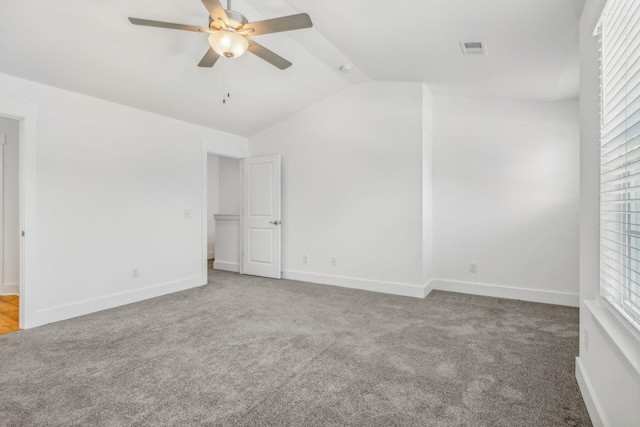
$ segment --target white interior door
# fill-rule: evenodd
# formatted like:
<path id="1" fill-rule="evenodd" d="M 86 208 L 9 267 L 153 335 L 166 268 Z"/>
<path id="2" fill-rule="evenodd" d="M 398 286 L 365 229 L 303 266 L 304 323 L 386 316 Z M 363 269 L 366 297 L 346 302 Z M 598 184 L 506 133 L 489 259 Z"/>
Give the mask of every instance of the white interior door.
<path id="1" fill-rule="evenodd" d="M 243 274 L 274 278 L 281 278 L 281 180 L 281 164 L 279 155 L 243 159 L 243 170 L 243 243 L 242 252 Z"/>

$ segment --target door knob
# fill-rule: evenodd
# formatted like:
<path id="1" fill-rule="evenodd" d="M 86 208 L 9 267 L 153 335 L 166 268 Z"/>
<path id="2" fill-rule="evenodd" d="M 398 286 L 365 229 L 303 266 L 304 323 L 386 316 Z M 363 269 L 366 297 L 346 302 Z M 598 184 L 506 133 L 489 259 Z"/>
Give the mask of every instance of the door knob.
<path id="1" fill-rule="evenodd" d="M 281 223 L 281 221 L 279 221 L 275 220 L 277 221 L 272 221 L 269 223 L 276 225 L 282 224 Z"/>

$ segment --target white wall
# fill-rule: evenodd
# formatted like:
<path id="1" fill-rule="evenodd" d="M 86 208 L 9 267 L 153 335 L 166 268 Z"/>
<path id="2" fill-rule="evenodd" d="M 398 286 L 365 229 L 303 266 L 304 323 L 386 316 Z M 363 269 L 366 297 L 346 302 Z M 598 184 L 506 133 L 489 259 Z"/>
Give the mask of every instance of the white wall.
<path id="1" fill-rule="evenodd" d="M 219 211 L 216 213 L 227 214 L 241 214 L 242 191 L 240 165 L 240 160 L 232 158 L 220 157 L 219 160 Z"/>
<path id="2" fill-rule="evenodd" d="M 3 149 L 3 163 L 0 167 L 0 173 L 2 173 L 2 192 L 3 208 L 0 235 L 0 241 L 3 245 L 2 250 L 2 266 L 0 278 L 0 294 L 19 294 L 20 255 L 19 238 L 20 233 L 19 210 L 19 121 L 0 117 L 0 134 L 6 135 L 6 142 Z"/>
<path id="3" fill-rule="evenodd" d="M 208 182 L 207 187 L 207 249 L 208 259 L 214 258 L 215 254 L 215 221 L 213 215 L 219 212 L 219 164 L 220 156 L 209 154 L 207 163 L 207 178 Z"/>
<path id="4" fill-rule="evenodd" d="M 282 155 L 282 253 L 284 276 L 295 279 L 424 297 L 425 288 L 423 246 L 423 150 L 428 141 L 423 130 L 423 84 L 372 82 L 352 87 L 309 108 L 250 138 L 250 152 L 252 156 L 278 154 Z M 303 264 L 303 254 L 309 254 L 309 264 Z M 337 266 L 332 267 L 329 260 L 337 256 Z"/>
<path id="5" fill-rule="evenodd" d="M 601 302 L 599 295 L 599 58 L 597 38 L 591 36 L 606 0 L 587 0 L 580 22 L 580 69 L 581 73 L 580 92 L 580 164 L 581 211 L 580 220 L 580 355 L 577 360 L 576 373 L 582 393 L 595 426 L 630 427 L 640 424 L 640 334 L 630 329 Z M 586 330 L 590 338 L 586 340 Z"/>
<path id="6" fill-rule="evenodd" d="M 435 288 L 578 306 L 578 245 L 579 177 L 578 105 L 576 100 L 560 102 L 512 101 L 479 98 L 436 97 L 434 119 L 434 240 Z M 478 273 L 470 273 L 470 262 L 478 262 Z"/>
<path id="7" fill-rule="evenodd" d="M 203 208 L 203 146 L 222 154 L 241 157 L 247 154 L 246 139 L 131 108 L 5 75 L 0 75 L 0 97 L 35 105 L 38 111 L 37 143 L 37 237 L 36 317 L 28 325 L 34 326 L 206 283 L 202 273 L 204 240 L 202 212 Z M 141 278 L 131 279 L 131 267 L 140 267 Z M 182 218 L 185 208 L 192 211 L 191 219 Z"/>
<path id="8" fill-rule="evenodd" d="M 250 138 L 250 155 L 282 154 L 283 164 L 283 270 L 288 278 L 398 293 L 402 285 L 425 286 L 435 277 L 435 288 L 578 306 L 578 273 L 579 153 L 577 100 L 552 103 L 443 97 L 434 97 L 425 85 L 384 82 L 375 82 L 353 87 L 306 110 Z M 470 260 L 479 263 L 479 273 L 468 272 Z M 338 267 L 329 266 L 329 257 L 338 257 Z M 309 264 L 302 263 L 303 254 L 309 254 Z"/>

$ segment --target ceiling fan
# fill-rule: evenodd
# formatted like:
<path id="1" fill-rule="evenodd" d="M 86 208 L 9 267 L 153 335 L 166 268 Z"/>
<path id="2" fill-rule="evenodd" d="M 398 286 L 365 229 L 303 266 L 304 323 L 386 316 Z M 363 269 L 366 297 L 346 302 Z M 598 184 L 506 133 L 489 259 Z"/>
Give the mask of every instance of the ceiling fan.
<path id="1" fill-rule="evenodd" d="M 224 9 L 219 0 L 201 0 L 210 15 L 208 28 L 202 27 L 129 17 L 129 21 L 135 25 L 182 30 L 209 34 L 209 41 L 210 47 L 198 65 L 200 67 L 212 67 L 221 56 L 228 58 L 236 58 L 248 51 L 282 70 L 290 67 L 292 63 L 247 37 L 307 28 L 312 27 L 312 22 L 308 14 L 304 13 L 249 23 L 243 15 L 231 9 L 231 0 L 227 0 L 227 9 Z"/>

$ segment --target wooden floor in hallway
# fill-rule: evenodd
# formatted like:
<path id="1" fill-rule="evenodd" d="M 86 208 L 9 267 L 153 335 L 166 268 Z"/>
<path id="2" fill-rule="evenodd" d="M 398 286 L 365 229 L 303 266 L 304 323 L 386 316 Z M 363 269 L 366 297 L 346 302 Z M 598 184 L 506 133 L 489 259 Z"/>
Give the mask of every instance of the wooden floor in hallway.
<path id="1" fill-rule="evenodd" d="M 0 335 L 10 333 L 19 330 L 19 296 L 6 295 L 4 296 L 0 296 Z"/>

